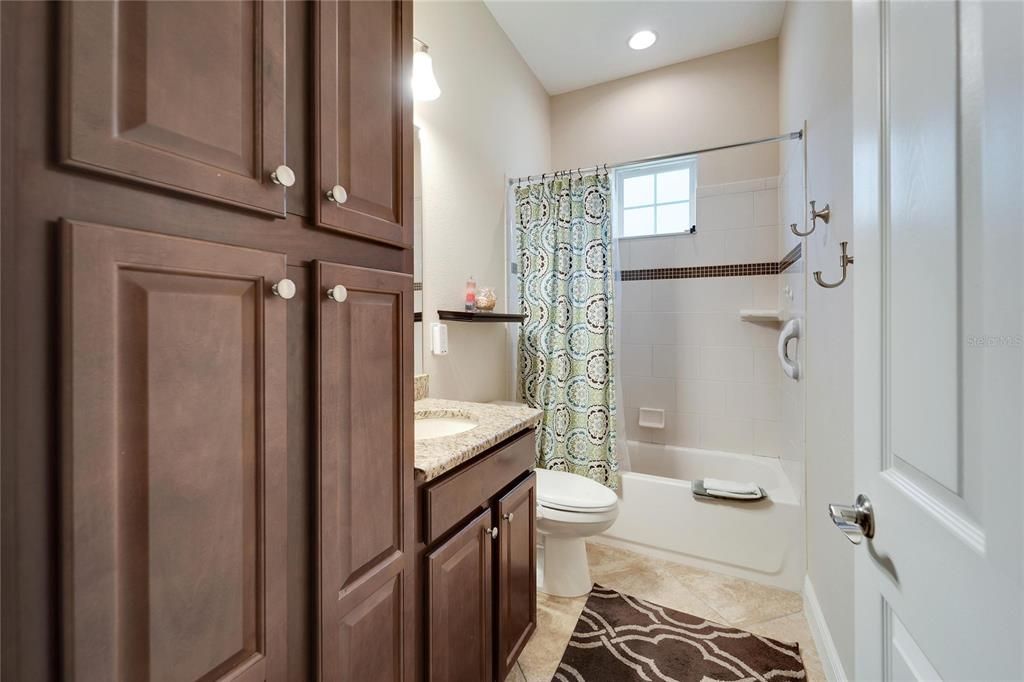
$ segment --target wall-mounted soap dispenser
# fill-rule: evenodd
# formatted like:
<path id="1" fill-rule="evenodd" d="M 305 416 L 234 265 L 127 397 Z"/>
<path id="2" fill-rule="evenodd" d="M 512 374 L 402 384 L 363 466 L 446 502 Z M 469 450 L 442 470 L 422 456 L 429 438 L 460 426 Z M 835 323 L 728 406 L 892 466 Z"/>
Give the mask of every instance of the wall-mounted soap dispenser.
<path id="1" fill-rule="evenodd" d="M 448 329 L 446 324 L 436 322 L 431 325 L 431 348 L 432 354 L 442 356 L 448 354 Z"/>

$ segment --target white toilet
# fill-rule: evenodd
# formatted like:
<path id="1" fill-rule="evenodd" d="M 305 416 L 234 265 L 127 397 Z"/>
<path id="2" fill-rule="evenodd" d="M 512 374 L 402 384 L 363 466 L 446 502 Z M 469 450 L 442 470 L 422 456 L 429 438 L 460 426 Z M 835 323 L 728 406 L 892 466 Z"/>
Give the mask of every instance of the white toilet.
<path id="1" fill-rule="evenodd" d="M 618 497 L 614 491 L 586 477 L 566 472 L 537 469 L 537 491 L 536 526 L 540 541 L 538 561 L 538 590 L 547 594 L 563 597 L 575 597 L 588 594 L 592 586 L 586 551 L 585 539 L 609 529 L 618 515 Z"/>

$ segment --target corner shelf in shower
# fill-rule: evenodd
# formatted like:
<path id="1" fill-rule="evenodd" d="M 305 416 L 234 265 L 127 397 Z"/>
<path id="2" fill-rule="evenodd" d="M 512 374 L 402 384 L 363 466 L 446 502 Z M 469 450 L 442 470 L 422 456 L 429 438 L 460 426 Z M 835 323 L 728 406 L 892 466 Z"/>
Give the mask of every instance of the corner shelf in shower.
<path id="1" fill-rule="evenodd" d="M 482 311 L 471 311 L 437 310 L 439 320 L 481 323 L 522 323 L 526 315 L 509 313 L 498 313 Z"/>
<path id="2" fill-rule="evenodd" d="M 739 314 L 741 319 L 746 321 L 755 322 L 759 322 L 780 323 L 784 321 L 781 312 L 776 309 L 740 309 Z"/>

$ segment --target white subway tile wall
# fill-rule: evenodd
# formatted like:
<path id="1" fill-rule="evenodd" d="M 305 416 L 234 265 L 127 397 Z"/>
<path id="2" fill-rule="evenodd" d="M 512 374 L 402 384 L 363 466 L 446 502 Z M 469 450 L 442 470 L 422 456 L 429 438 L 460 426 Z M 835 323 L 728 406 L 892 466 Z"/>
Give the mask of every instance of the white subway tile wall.
<path id="1" fill-rule="evenodd" d="M 782 373 L 775 352 L 779 326 L 740 320 L 739 311 L 745 308 L 778 308 L 782 275 L 624 281 L 618 308 L 622 342 L 620 359 L 627 438 L 632 440 L 777 457 L 782 457 L 787 446 L 783 425 L 789 407 L 782 402 Z M 778 179 L 769 178 L 697 189 L 697 234 L 619 240 L 621 269 L 631 269 L 778 262 L 781 252 Z M 665 410 L 665 429 L 651 429 L 638 426 L 638 409 L 643 407 Z"/>
<path id="2" fill-rule="evenodd" d="M 778 192 L 780 215 L 779 248 L 781 254 L 786 254 L 805 240 L 792 233 L 788 225 L 796 223 L 801 231 L 806 231 L 807 201 L 805 190 L 803 143 L 789 146 L 780 155 L 780 172 Z M 780 382 L 780 414 L 778 440 L 783 459 L 802 469 L 805 457 L 804 405 L 805 383 L 782 378 Z M 805 255 L 779 275 L 777 298 L 780 310 L 784 318 L 805 318 L 807 276 Z M 802 340 L 790 347 L 791 354 L 806 367 L 805 344 Z M 804 324 L 804 334 L 814 333 L 814 329 Z M 792 480 L 802 480 L 802 472 Z"/>

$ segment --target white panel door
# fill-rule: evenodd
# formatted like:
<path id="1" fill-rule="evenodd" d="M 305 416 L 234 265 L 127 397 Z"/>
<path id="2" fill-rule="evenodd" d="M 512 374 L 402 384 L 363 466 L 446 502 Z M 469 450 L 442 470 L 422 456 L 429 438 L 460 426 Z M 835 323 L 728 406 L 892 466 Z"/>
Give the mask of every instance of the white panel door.
<path id="1" fill-rule="evenodd" d="M 856 680 L 1018 680 L 1024 678 L 1024 592 L 1022 588 L 1024 528 L 1022 445 L 1022 286 L 1024 165 L 1022 161 L 1024 2 L 875 2 L 854 2 L 854 169 L 855 447 L 857 487 L 873 502 L 875 534 L 856 551 Z"/>

